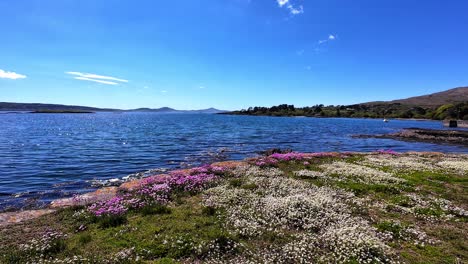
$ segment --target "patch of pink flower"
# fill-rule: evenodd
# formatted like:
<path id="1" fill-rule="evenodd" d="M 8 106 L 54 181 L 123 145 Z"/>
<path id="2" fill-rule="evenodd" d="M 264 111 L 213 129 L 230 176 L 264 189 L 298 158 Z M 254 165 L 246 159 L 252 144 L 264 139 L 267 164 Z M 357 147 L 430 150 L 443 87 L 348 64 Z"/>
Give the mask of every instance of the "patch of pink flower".
<path id="1" fill-rule="evenodd" d="M 340 157 L 340 153 L 329 152 L 307 153 L 291 152 L 289 153 L 275 153 L 269 156 L 265 157 L 261 157 L 254 159 L 254 164 L 261 167 L 266 166 L 270 166 L 275 165 L 279 162 L 284 161 L 304 161 L 304 166 L 309 164 L 307 160 L 314 158 L 338 157 Z"/>
<path id="2" fill-rule="evenodd" d="M 127 206 L 125 205 L 125 201 L 123 197 L 116 196 L 116 197 L 110 199 L 106 201 L 102 202 L 95 203 L 88 207 L 88 210 L 92 213 L 97 216 L 110 215 L 121 215 L 127 212 L 128 210 Z"/>
<path id="3" fill-rule="evenodd" d="M 140 208 L 147 205 L 158 204 L 165 204 L 170 201 L 172 195 L 176 192 L 185 192 L 196 193 L 211 186 L 227 169 L 223 167 L 217 166 L 206 165 L 200 167 L 194 168 L 187 171 L 177 171 L 173 172 L 168 175 L 162 175 L 148 178 L 143 180 L 138 188 L 133 192 L 118 196 L 103 202 L 95 203 L 88 207 L 89 211 L 96 216 L 109 215 L 122 215 L 130 209 Z"/>

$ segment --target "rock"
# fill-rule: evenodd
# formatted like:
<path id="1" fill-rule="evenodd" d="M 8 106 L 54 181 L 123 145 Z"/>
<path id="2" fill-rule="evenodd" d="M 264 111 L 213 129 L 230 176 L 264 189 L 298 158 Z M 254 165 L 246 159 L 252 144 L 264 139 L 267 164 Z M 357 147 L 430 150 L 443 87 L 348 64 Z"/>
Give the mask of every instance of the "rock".
<path id="1" fill-rule="evenodd" d="M 460 130 L 439 130 L 431 129 L 411 128 L 407 128 L 398 132 L 390 134 L 380 135 L 355 135 L 352 137 L 359 138 L 386 138 L 399 140 L 412 141 L 424 142 L 435 143 L 444 143 L 460 145 L 464 146 L 468 146 L 468 131 Z"/>
<path id="2" fill-rule="evenodd" d="M 117 193 L 118 187 L 105 187 L 92 192 L 73 197 L 55 200 L 50 204 L 50 208 L 60 208 L 72 206 L 77 205 L 84 205 L 109 199 L 115 196 Z"/>
<path id="3" fill-rule="evenodd" d="M 139 187 L 142 183 L 152 179 L 162 179 L 160 180 L 170 176 L 167 174 L 160 174 L 152 176 L 146 178 L 129 181 L 122 184 L 118 187 L 118 190 L 121 191 L 133 191 Z"/>
<path id="4" fill-rule="evenodd" d="M 222 167 L 224 167 L 228 169 L 233 169 L 237 167 L 247 165 L 248 163 L 244 161 L 221 161 L 223 162 L 218 162 L 211 164 L 211 166 Z"/>
<path id="5" fill-rule="evenodd" d="M 291 149 L 285 149 L 275 148 L 271 148 L 266 150 L 257 152 L 257 153 L 265 156 L 269 156 L 273 154 L 279 153 L 280 154 L 284 154 L 289 153 L 294 151 Z"/>
<path id="6" fill-rule="evenodd" d="M 0 226 L 5 226 L 9 224 L 17 223 L 39 217 L 43 215 L 51 213 L 55 211 L 54 209 L 41 209 L 39 210 L 32 210 L 13 212 L 0 213 Z"/>

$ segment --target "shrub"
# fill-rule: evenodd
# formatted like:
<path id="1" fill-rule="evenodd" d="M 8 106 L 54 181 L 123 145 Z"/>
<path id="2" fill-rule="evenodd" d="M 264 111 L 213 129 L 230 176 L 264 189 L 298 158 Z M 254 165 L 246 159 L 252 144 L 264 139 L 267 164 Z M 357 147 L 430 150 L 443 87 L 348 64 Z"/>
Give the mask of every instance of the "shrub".
<path id="1" fill-rule="evenodd" d="M 95 222 L 99 225 L 100 228 L 104 228 L 116 227 L 126 223 L 127 221 L 127 217 L 124 215 L 105 215 L 97 217 L 94 218 Z"/>
<path id="2" fill-rule="evenodd" d="M 90 234 L 83 234 L 79 236 L 78 240 L 81 245 L 84 245 L 92 241 L 92 238 Z"/>
<path id="3" fill-rule="evenodd" d="M 144 215 L 148 215 L 165 214 L 169 214 L 173 211 L 171 209 L 166 206 L 162 205 L 148 205 L 146 206 L 141 208 L 140 212 Z"/>

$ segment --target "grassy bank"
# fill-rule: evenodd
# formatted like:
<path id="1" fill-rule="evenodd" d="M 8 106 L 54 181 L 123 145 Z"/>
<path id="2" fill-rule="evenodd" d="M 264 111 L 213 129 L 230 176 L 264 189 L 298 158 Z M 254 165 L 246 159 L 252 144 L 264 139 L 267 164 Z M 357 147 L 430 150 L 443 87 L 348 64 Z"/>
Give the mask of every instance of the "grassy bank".
<path id="1" fill-rule="evenodd" d="M 467 247 L 468 155 L 446 155 L 435 153 L 396 154 L 390 151 L 370 154 L 350 153 L 322 153 L 308 154 L 298 153 L 274 154 L 249 160 L 235 166 L 214 165 L 152 177 L 141 182 L 133 189 L 122 190 L 117 197 L 105 202 L 97 202 L 87 205 L 77 199 L 75 206 L 25 222 L 5 227 L 0 232 L 0 263 L 42 262 L 47 263 L 253 263 L 462 263 L 468 261 Z"/>

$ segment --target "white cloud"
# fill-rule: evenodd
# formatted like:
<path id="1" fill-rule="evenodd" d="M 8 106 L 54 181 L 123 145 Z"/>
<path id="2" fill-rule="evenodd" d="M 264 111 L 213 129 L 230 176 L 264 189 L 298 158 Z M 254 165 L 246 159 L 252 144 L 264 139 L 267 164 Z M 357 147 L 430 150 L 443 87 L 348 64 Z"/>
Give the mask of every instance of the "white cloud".
<path id="1" fill-rule="evenodd" d="M 162 90 L 161 93 L 167 93 L 167 90 Z"/>
<path id="2" fill-rule="evenodd" d="M 337 38 L 337 36 L 332 34 L 328 34 L 330 35 L 326 38 L 328 39 L 319 40 L 318 42 L 319 44 L 323 44 L 327 42 L 336 40 Z"/>
<path id="3" fill-rule="evenodd" d="M 69 71 L 71 72 L 66 72 L 67 74 L 75 76 L 74 79 L 81 80 L 98 82 L 99 83 L 113 85 L 117 85 L 120 83 L 118 82 L 126 83 L 129 81 L 127 80 L 109 76 L 106 76 L 89 73 L 73 72 Z"/>
<path id="4" fill-rule="evenodd" d="M 90 81 L 104 84 L 113 85 L 118 85 L 118 83 L 114 82 L 101 80 L 88 78 L 84 77 L 76 76 L 78 77 L 74 77 L 74 79 L 81 80 Z"/>
<path id="5" fill-rule="evenodd" d="M 277 0 L 278 5 L 281 7 L 282 7 L 288 3 L 290 1 L 288 0 Z"/>
<path id="6" fill-rule="evenodd" d="M 3 71 L 5 70 L 0 69 L 0 78 L 11 79 L 15 80 L 18 79 L 23 79 L 27 77 L 27 76 L 13 72 Z"/>
<path id="7" fill-rule="evenodd" d="M 289 4 L 287 7 L 288 9 L 292 15 L 296 15 L 304 13 L 303 6 L 301 5 L 296 8 Z"/>
<path id="8" fill-rule="evenodd" d="M 291 15 L 296 15 L 304 13 L 304 10 L 302 5 L 296 6 L 292 5 L 289 0 L 276 0 L 280 8 L 281 7 L 286 7 L 289 11 Z"/>

